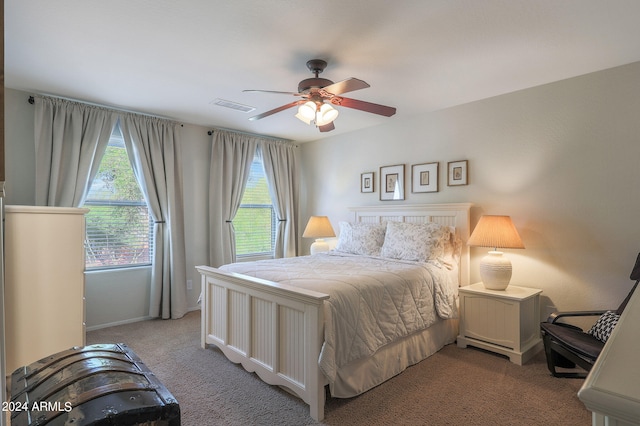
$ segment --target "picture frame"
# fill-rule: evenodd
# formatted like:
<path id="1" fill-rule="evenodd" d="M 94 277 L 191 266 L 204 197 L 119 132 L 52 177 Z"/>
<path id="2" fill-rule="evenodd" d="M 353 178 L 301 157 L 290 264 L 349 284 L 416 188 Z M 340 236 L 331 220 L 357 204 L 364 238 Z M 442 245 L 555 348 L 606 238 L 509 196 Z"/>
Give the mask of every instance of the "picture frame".
<path id="1" fill-rule="evenodd" d="M 380 168 L 380 182 L 379 186 L 380 190 L 380 201 L 397 200 L 404 200 L 404 183 L 405 167 L 403 163 L 402 165 L 384 166 Z"/>
<path id="2" fill-rule="evenodd" d="M 374 172 L 366 172 L 361 174 L 361 182 L 360 184 L 362 193 L 371 193 L 375 192 L 374 179 Z"/>
<path id="3" fill-rule="evenodd" d="M 461 160 L 459 161 L 448 162 L 448 178 L 447 185 L 450 186 L 468 185 L 468 160 Z"/>
<path id="4" fill-rule="evenodd" d="M 437 162 L 417 164 L 412 165 L 412 170 L 411 174 L 412 178 L 412 193 L 417 193 L 438 192 L 439 188 L 438 182 L 439 178 L 439 163 Z"/>

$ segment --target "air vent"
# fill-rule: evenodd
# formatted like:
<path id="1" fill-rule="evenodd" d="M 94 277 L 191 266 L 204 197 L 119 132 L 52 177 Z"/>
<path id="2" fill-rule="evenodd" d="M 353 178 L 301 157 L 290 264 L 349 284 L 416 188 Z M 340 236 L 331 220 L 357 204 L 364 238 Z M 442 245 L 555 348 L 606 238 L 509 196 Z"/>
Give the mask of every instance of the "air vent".
<path id="1" fill-rule="evenodd" d="M 223 107 L 232 109 L 246 113 L 253 111 L 257 108 L 245 105 L 235 102 L 217 98 L 212 101 L 211 104 Z"/>

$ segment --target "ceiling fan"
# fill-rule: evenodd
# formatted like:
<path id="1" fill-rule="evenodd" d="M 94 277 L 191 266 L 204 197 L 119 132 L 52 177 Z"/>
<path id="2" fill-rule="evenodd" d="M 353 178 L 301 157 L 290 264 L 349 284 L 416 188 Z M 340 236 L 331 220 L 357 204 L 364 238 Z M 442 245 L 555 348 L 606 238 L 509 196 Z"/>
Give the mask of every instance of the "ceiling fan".
<path id="1" fill-rule="evenodd" d="M 292 95 L 300 98 L 298 100 L 249 118 L 251 120 L 258 120 L 293 107 L 298 106 L 298 112 L 295 116 L 307 124 L 315 124 L 321 132 L 327 132 L 335 129 L 333 122 L 338 115 L 338 111 L 333 106 L 341 106 L 390 117 L 396 113 L 396 108 L 363 101 L 339 96 L 345 93 L 370 87 L 366 82 L 355 78 L 351 78 L 335 83 L 330 80 L 318 77 L 327 66 L 327 62 L 320 59 L 311 59 L 306 64 L 307 68 L 316 76 L 302 80 L 298 85 L 298 92 L 289 92 L 262 90 L 244 90 L 244 92 L 260 92 Z"/>

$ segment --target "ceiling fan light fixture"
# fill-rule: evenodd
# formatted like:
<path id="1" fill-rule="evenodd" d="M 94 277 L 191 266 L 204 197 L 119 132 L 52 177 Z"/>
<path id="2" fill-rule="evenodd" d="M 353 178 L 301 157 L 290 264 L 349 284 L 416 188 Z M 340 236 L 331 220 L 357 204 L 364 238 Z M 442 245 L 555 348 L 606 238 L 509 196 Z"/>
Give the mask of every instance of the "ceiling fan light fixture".
<path id="1" fill-rule="evenodd" d="M 339 112 L 329 104 L 323 103 L 318 112 L 317 111 L 316 124 L 318 126 L 323 126 L 332 122 L 337 118 Z"/>
<path id="2" fill-rule="evenodd" d="M 316 118 L 316 111 L 317 107 L 314 101 L 308 101 L 300 106 L 298 109 L 298 114 L 303 117 L 310 122 Z"/>
<path id="3" fill-rule="evenodd" d="M 296 115 L 295 113 L 295 117 L 304 122 L 305 124 L 310 125 L 312 120 L 309 119 L 305 117 L 299 112 Z"/>

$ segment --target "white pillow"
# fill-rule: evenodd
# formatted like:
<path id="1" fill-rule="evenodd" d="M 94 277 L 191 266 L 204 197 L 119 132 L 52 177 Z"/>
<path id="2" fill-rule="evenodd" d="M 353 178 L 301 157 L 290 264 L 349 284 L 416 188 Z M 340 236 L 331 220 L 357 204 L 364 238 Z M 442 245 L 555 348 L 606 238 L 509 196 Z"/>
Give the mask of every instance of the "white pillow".
<path id="1" fill-rule="evenodd" d="M 404 260 L 424 262 L 440 258 L 444 256 L 446 242 L 451 240 L 451 231 L 449 227 L 433 223 L 418 223 L 388 222 L 383 247 L 382 245 L 381 256 L 384 257 Z"/>
<path id="2" fill-rule="evenodd" d="M 339 239 L 337 244 L 335 250 L 348 253 L 362 255 L 379 256 L 385 238 L 386 224 L 362 223 L 339 222 L 340 230 Z"/>

